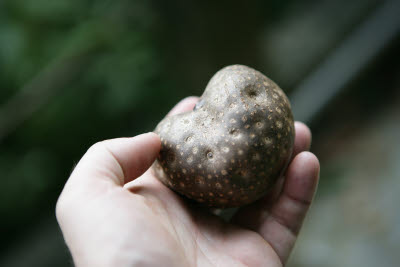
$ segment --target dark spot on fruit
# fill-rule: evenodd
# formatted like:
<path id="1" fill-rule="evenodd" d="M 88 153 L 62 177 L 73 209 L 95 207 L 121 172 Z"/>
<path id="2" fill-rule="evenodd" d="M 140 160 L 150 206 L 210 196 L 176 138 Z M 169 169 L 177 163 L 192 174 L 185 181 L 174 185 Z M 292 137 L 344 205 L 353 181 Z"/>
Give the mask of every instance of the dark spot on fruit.
<path id="1" fill-rule="evenodd" d="M 235 137 L 237 137 L 239 134 L 239 130 L 235 128 L 231 128 L 229 131 L 229 134 Z"/>
<path id="2" fill-rule="evenodd" d="M 206 157 L 209 159 L 213 159 L 214 156 L 212 151 L 211 150 L 207 150 L 206 153 Z"/>
<path id="3" fill-rule="evenodd" d="M 204 177 L 200 176 L 197 176 L 195 179 L 195 183 L 199 185 L 204 185 L 205 182 Z"/>
<path id="4" fill-rule="evenodd" d="M 249 98 L 253 98 L 257 97 L 257 96 L 259 93 L 257 89 L 257 87 L 256 89 L 253 85 L 249 85 L 245 87 L 245 92 Z"/>
<path id="5" fill-rule="evenodd" d="M 174 162 L 176 158 L 174 152 L 171 150 L 170 149 L 167 153 L 167 162 L 170 163 Z"/>

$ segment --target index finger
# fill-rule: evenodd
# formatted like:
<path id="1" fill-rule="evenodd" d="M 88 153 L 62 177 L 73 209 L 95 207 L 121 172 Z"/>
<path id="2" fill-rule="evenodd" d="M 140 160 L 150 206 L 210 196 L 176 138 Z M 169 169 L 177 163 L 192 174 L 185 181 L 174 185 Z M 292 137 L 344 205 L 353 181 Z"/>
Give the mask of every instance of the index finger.
<path id="1" fill-rule="evenodd" d="M 171 116 L 188 111 L 194 110 L 193 109 L 197 102 L 199 98 L 199 97 L 194 96 L 190 96 L 190 97 L 185 98 L 175 105 L 167 115 L 167 116 Z"/>

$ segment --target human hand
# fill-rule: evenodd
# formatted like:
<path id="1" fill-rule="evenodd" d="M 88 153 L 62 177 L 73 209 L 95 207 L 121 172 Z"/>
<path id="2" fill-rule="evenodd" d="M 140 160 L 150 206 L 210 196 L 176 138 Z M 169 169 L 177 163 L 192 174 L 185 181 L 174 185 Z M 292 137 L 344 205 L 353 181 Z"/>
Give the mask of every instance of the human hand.
<path id="1" fill-rule="evenodd" d="M 288 258 L 316 189 L 319 175 L 319 164 L 317 159 L 311 152 L 303 152 L 309 149 L 311 138 L 310 132 L 304 124 L 296 123 L 296 134 L 293 158 L 286 172 L 285 179 L 280 179 L 272 193 L 256 202 L 247 206 L 240 208 L 230 222 L 226 222 L 203 209 L 195 208 L 156 179 L 149 168 L 157 156 L 161 145 L 158 136 L 152 133 L 145 134 L 130 138 L 121 138 L 100 142 L 92 146 L 82 158 L 69 178 L 57 203 L 56 211 L 57 219 L 76 266 L 283 266 Z M 169 115 L 191 110 L 194 106 L 197 98 L 191 97 L 182 101 L 171 111 Z"/>

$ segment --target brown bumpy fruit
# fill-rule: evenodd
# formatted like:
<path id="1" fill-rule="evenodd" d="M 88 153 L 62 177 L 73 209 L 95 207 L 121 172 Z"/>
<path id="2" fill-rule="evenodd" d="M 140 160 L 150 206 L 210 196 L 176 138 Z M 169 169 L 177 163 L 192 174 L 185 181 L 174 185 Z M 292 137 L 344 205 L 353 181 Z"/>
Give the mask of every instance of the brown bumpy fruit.
<path id="1" fill-rule="evenodd" d="M 242 65 L 232 65 L 224 68 L 215 74 L 210 81 L 204 93 L 192 111 L 165 118 L 156 128 L 156 133 L 161 137 L 162 147 L 159 158 L 154 165 L 156 177 L 173 190 L 191 199 L 209 206 L 223 208 L 242 206 L 258 199 L 268 192 L 285 169 L 290 159 L 294 141 L 294 124 L 289 101 L 281 89 L 272 81 L 256 70 Z"/>

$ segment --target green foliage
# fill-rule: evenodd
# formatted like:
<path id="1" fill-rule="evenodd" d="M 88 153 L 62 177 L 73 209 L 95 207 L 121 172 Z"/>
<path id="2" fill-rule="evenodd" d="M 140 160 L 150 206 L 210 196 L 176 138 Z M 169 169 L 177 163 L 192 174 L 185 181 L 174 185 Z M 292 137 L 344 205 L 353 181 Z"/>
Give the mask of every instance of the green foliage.
<path id="1" fill-rule="evenodd" d="M 54 207 L 55 201 L 73 166 L 89 146 L 99 140 L 125 135 L 133 135 L 153 128 L 160 115 L 156 112 L 142 123 L 140 117 L 132 116 L 133 112 L 148 113 L 149 97 L 161 90 L 155 81 L 160 80 L 160 62 L 151 34 L 155 18 L 148 1 L 87 1 L 63 0 L 59 1 L 39 0 L 9 0 L 0 4 L 0 123 L 0 168 L 3 192 L 0 196 L 1 229 L 15 229 L 2 233 L 5 239 L 15 239 L 16 230 Z M 162 106 L 153 110 L 166 109 Z"/>

